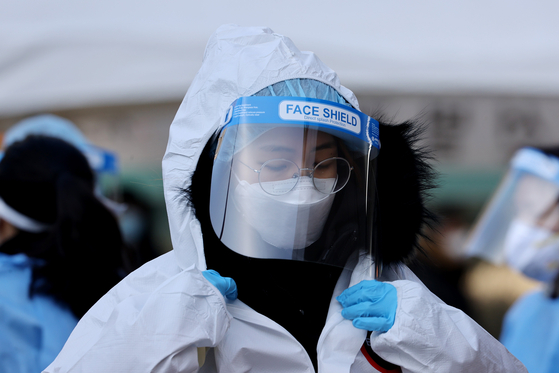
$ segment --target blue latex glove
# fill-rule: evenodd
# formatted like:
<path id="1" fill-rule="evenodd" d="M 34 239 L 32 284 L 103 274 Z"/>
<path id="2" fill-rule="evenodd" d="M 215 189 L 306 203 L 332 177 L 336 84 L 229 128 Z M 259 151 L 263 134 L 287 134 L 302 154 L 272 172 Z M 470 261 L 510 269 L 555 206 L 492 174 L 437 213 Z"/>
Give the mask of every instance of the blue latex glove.
<path id="1" fill-rule="evenodd" d="M 230 300 L 236 300 L 238 295 L 237 286 L 235 282 L 232 278 L 226 277 L 222 277 L 217 271 L 213 270 L 202 271 L 203 276 L 213 285 L 220 291 L 223 296 Z"/>
<path id="2" fill-rule="evenodd" d="M 353 325 L 357 328 L 372 331 L 386 332 L 393 326 L 397 307 L 397 290 L 392 284 L 370 280 L 364 280 L 342 292 L 336 299 L 340 302 L 343 308 L 342 312 L 342 316 L 347 319 L 353 320 Z"/>

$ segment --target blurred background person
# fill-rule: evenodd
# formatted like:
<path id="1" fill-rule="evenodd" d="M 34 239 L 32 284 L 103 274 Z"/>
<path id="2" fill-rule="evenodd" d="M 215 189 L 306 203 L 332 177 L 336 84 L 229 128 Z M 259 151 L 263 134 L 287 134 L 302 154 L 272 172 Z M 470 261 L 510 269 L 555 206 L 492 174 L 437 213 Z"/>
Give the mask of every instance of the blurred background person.
<path id="1" fill-rule="evenodd" d="M 118 178 L 119 167 L 117 155 L 115 153 L 94 145 L 87 139 L 76 125 L 69 120 L 52 114 L 40 114 L 23 119 L 12 126 L 3 134 L 2 141 L 2 148 L 3 150 L 15 142 L 23 139 L 32 134 L 49 136 L 59 138 L 71 144 L 81 151 L 86 158 L 90 166 L 95 173 L 95 191 L 102 201 L 118 215 L 124 211 L 126 206 L 116 203 L 120 198 Z"/>
<path id="2" fill-rule="evenodd" d="M 163 252 L 159 241 L 154 237 L 153 232 L 155 224 L 153 207 L 143 198 L 136 193 L 133 189 L 124 187 L 121 192 L 122 203 L 125 205 L 125 209 L 119 214 L 118 219 L 122 235 L 127 247 L 130 259 L 130 266 L 136 268 L 156 257 Z"/>
<path id="3" fill-rule="evenodd" d="M 23 119 L 8 129 L 4 134 L 2 140 L 2 150 L 6 148 L 15 142 L 24 139 L 31 134 L 55 137 L 64 140 L 76 147 L 86 158 L 95 175 L 95 195 L 116 215 L 125 243 L 127 266 L 130 270 L 136 268 L 157 256 L 154 246 L 151 227 L 153 223 L 151 207 L 131 190 L 123 188 L 120 181 L 120 171 L 119 158 L 117 153 L 91 143 L 77 126 L 71 120 L 52 114 L 40 114 Z"/>
<path id="4" fill-rule="evenodd" d="M 477 223 L 466 246 L 470 254 L 496 264 L 504 263 L 514 271 L 535 281 L 539 285 L 519 298 L 506 314 L 500 339 L 509 350 L 524 363 L 530 372 L 556 372 L 559 361 L 559 304 L 558 297 L 559 251 L 559 148 L 523 148 L 516 153 L 511 161 L 510 170 Z"/>
<path id="5" fill-rule="evenodd" d="M 65 141 L 53 137 L 30 135 L 23 140 L 12 143 L 6 150 L 0 164 L 0 316 L 0 372 L 40 372 L 56 357 L 79 318 L 105 293 L 127 273 L 124 246 L 115 216 L 99 199 L 95 193 L 95 176 L 87 160 L 79 150 Z"/>
<path id="6" fill-rule="evenodd" d="M 467 262 L 464 254 L 461 250 L 467 233 L 467 224 L 459 209 L 451 207 L 437 210 L 438 224 L 424 229 L 424 235 L 420 239 L 422 252 L 417 252 L 415 258 L 409 264 L 410 268 L 431 291 L 447 304 L 460 309 L 470 316 L 473 316 L 471 311 L 470 306 L 462 285 L 462 280 L 467 268 Z"/>

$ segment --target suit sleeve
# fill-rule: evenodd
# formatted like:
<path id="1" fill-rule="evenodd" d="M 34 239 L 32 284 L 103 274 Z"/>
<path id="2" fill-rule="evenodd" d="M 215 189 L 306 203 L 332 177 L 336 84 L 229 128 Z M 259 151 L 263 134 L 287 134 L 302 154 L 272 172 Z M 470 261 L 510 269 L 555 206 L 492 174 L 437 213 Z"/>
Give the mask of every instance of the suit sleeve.
<path id="1" fill-rule="evenodd" d="M 192 267 L 167 277 L 162 280 L 156 270 L 144 276 L 141 273 L 124 280 L 107 294 L 82 318 L 61 352 L 44 373 L 114 372 L 197 372 L 199 368 L 198 348 L 216 346 L 223 337 L 229 325 L 231 318 L 225 307 L 225 301 L 222 295 L 202 276 L 201 272 Z M 161 283 L 152 291 L 142 291 L 143 288 L 151 289 L 153 281 Z"/>
<path id="2" fill-rule="evenodd" d="M 444 303 L 434 295 L 422 284 L 407 280 L 399 280 L 391 282 L 398 290 L 398 306 L 394 325 L 387 333 L 373 332 L 370 339 L 371 347 L 382 359 L 401 367 L 403 373 L 430 372 L 527 372 L 526 368 L 499 342 L 463 312 Z"/>

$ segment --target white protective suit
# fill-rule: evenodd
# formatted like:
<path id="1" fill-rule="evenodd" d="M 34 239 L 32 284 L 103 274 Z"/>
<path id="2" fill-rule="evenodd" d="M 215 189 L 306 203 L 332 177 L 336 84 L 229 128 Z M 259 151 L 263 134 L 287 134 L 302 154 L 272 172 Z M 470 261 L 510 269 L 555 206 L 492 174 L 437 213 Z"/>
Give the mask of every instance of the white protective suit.
<path id="1" fill-rule="evenodd" d="M 314 368 L 304 348 L 281 326 L 242 303 L 242 288 L 236 301 L 226 301 L 219 291 L 204 278 L 201 271 L 206 269 L 201 227 L 182 192 L 188 185 L 202 150 L 222 120 L 229 105 L 240 96 L 249 96 L 269 85 L 291 78 L 314 78 L 333 87 L 357 109 L 359 104 L 352 92 L 340 85 L 337 76 L 312 53 L 299 51 L 289 39 L 264 28 L 249 28 L 227 25 L 218 29 L 208 42 L 202 66 L 188 91 L 170 128 L 170 136 L 163 164 L 165 195 L 174 250 L 146 264 L 127 277 L 100 300 L 81 320 L 58 357 L 45 371 L 50 373 L 73 372 L 278 372 L 292 373 L 313 372 Z M 402 372 L 526 372 L 525 368 L 502 345 L 462 312 L 443 303 L 425 288 L 409 269 L 402 267 L 387 270 L 387 275 L 397 289 L 398 303 L 395 323 L 387 333 L 372 333 L 371 342 L 373 350 L 385 360 L 402 367 Z M 360 353 L 367 332 L 353 327 L 352 322 L 341 317 L 341 306 L 334 298 L 347 288 L 367 278 L 368 258 L 362 256 L 354 268 L 343 270 L 334 292 L 327 320 L 317 347 L 319 373 L 377 372 Z M 198 358 L 206 351 L 205 359 Z"/>

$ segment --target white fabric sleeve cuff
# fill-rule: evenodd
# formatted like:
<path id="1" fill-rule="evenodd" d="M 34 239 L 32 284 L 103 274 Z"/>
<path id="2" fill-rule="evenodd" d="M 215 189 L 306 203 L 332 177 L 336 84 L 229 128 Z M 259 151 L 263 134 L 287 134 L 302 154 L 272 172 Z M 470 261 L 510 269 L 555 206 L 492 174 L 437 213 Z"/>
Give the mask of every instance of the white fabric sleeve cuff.
<path id="1" fill-rule="evenodd" d="M 526 368 L 498 341 L 460 310 L 447 305 L 434 295 L 422 284 L 407 280 L 390 282 L 398 289 L 398 305 L 394 326 L 385 333 L 373 333 L 370 339 L 372 349 L 385 360 L 401 367 L 404 373 L 409 372 L 527 372 Z"/>

